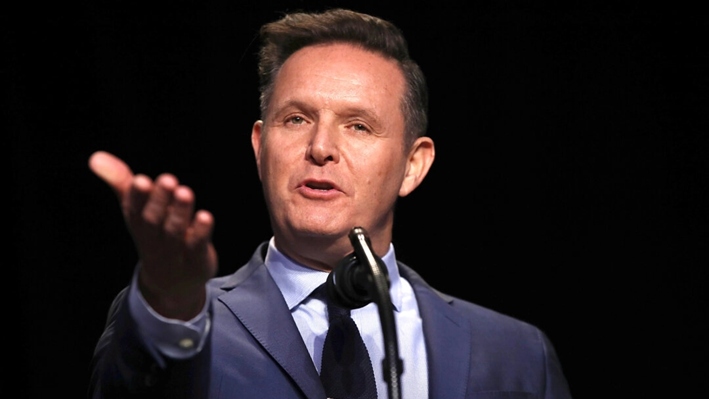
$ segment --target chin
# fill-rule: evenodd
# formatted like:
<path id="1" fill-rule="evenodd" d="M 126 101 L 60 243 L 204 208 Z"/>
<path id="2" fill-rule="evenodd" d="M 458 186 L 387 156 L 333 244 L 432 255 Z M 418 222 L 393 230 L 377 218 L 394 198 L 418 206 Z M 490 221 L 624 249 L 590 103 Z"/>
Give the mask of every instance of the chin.
<path id="1" fill-rule="evenodd" d="M 348 236 L 349 232 L 353 226 L 337 225 L 325 225 L 322 223 L 309 223 L 307 224 L 291 225 L 288 231 L 292 238 L 302 246 L 307 246 L 314 245 L 322 249 L 343 246 L 350 249 L 349 239 Z"/>
<path id="2" fill-rule="evenodd" d="M 317 258 L 324 257 L 323 262 L 330 264 L 331 262 L 325 262 L 324 259 L 338 259 L 345 256 L 354 250 L 348 238 L 348 234 L 351 227 L 338 229 L 326 229 L 321 226 L 308 228 L 303 226 L 289 230 L 290 242 L 294 244 L 293 249 L 303 255 L 310 258 Z"/>
<path id="3" fill-rule="evenodd" d="M 294 233 L 298 232 L 310 236 L 335 237 L 348 234 L 348 231 L 355 225 L 351 225 L 342 218 L 342 214 L 334 214 L 331 212 L 313 212 L 302 217 L 290 220 L 286 223 Z"/>
<path id="4" fill-rule="evenodd" d="M 351 227 L 347 228 L 328 228 L 321 225 L 317 226 L 308 227 L 304 226 L 300 228 L 292 229 L 295 236 L 305 237 L 319 239 L 317 238 L 326 239 L 331 239 L 335 240 L 343 237 L 347 237 L 348 232 Z"/>

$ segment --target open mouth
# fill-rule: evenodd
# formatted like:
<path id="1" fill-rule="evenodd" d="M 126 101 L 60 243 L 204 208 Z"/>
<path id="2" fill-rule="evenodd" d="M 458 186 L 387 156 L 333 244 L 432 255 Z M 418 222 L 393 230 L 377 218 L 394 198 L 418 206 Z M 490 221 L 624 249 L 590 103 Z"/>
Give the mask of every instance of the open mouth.
<path id="1" fill-rule="evenodd" d="M 308 182 L 307 184 L 306 182 L 306 187 L 311 188 L 309 189 L 321 190 L 326 191 L 324 190 L 329 190 L 333 189 L 333 185 L 328 183 L 322 182 Z"/>

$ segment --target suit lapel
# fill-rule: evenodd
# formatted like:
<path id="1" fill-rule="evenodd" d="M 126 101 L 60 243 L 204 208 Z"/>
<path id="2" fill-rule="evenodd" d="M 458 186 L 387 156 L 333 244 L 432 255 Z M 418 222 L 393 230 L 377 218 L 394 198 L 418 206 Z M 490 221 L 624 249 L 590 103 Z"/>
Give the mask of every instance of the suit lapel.
<path id="1" fill-rule="evenodd" d="M 231 290 L 219 298 L 234 314 L 263 348 L 285 371 L 296 383 L 308 398 L 323 398 L 325 394 L 317 371 L 312 362 L 304 362 L 310 356 L 287 306 L 277 286 L 264 265 L 260 247 L 248 264 L 234 274 L 224 287 Z"/>
<path id="2" fill-rule="evenodd" d="M 438 399 L 449 398 L 464 398 L 467 388 L 470 368 L 471 334 L 471 328 L 467 321 L 458 315 L 456 310 L 451 306 L 452 298 L 448 297 L 433 290 L 420 276 L 405 265 L 400 264 L 401 275 L 410 282 L 414 289 L 423 325 L 424 337 L 427 350 L 429 385 L 429 397 Z"/>

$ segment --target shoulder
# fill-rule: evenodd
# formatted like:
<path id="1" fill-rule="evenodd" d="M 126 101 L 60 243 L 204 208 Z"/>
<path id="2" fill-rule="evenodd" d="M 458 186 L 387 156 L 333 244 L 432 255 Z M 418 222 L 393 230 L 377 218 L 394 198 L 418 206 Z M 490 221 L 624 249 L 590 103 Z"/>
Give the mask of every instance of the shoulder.
<path id="1" fill-rule="evenodd" d="M 466 324 L 470 330 L 470 334 L 478 340 L 485 341 L 490 345 L 502 344 L 507 345 L 530 345 L 537 348 L 545 343 L 546 338 L 543 332 L 536 326 L 524 321 L 461 298 L 444 293 L 430 286 L 421 276 L 408 266 L 400 262 L 399 266 L 401 274 L 412 286 L 417 297 L 422 316 L 433 313 L 442 314 L 460 324 Z"/>
<path id="2" fill-rule="evenodd" d="M 529 323 L 460 298 L 443 293 L 431 287 L 412 269 L 400 263 L 399 267 L 402 277 L 408 280 L 414 289 L 423 325 L 426 344 L 437 349 L 431 352 L 430 365 L 442 380 L 457 369 L 446 366 L 452 362 L 459 365 L 467 364 L 468 384 L 475 391 L 518 393 L 527 392 L 546 398 L 570 398 L 567 384 L 558 358 L 552 343 L 541 329 Z"/>

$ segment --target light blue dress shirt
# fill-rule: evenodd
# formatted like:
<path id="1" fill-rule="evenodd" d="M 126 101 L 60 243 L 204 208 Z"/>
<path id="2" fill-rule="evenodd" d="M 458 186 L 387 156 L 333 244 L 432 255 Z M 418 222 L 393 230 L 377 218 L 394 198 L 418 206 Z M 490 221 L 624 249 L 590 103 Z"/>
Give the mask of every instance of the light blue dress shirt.
<path id="1" fill-rule="evenodd" d="M 328 322 L 325 302 L 308 296 L 327 280 L 328 273 L 312 269 L 298 264 L 287 257 L 276 248 L 272 237 L 265 260 L 266 267 L 283 295 L 314 364 L 319 373 L 324 340 L 328 329 Z M 411 285 L 400 276 L 396 262 L 394 247 L 390 244 L 389 249 L 382 259 L 388 271 L 390 283 L 390 293 L 397 330 L 399 354 L 404 364 L 400 381 L 402 398 L 427 398 L 428 394 L 427 360 L 422 325 L 415 296 Z M 203 346 L 211 324 L 206 305 L 200 315 L 187 322 L 165 318 L 154 312 L 147 304 L 137 288 L 137 273 L 135 273 L 129 292 L 129 306 L 141 329 L 142 334 L 156 352 L 171 358 L 183 359 L 195 355 Z M 382 330 L 377 305 L 371 303 L 361 308 L 352 310 L 351 315 L 361 334 L 372 360 L 379 398 L 388 398 L 388 388 L 384 378 L 382 361 L 385 353 Z"/>

